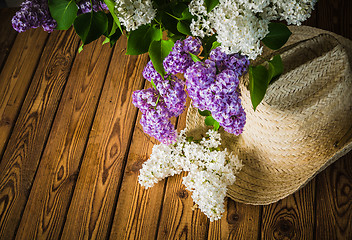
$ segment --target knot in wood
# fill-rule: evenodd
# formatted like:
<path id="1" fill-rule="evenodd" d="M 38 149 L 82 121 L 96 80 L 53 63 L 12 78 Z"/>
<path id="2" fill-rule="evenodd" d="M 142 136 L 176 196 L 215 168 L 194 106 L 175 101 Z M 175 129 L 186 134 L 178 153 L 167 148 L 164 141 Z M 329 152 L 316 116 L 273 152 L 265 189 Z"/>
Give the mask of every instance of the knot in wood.
<path id="1" fill-rule="evenodd" d="M 286 219 L 280 219 L 277 223 L 276 234 L 274 235 L 279 235 L 275 237 L 281 238 L 284 237 L 293 238 L 295 234 L 294 230 L 294 226 L 292 222 Z"/>
<path id="2" fill-rule="evenodd" d="M 240 218 L 238 214 L 236 213 L 234 214 L 232 214 L 228 215 L 228 216 L 227 220 L 229 224 L 234 224 L 238 221 L 239 221 Z"/>
<path id="3" fill-rule="evenodd" d="M 343 189 L 342 187 L 342 192 L 345 196 L 350 197 L 348 196 L 352 194 L 351 190 L 351 186 L 347 184 L 344 184 Z"/>
<path id="4" fill-rule="evenodd" d="M 132 165 L 131 167 L 131 171 L 135 173 L 138 173 L 139 171 L 142 167 L 144 160 L 142 159 L 140 160 L 139 160 Z"/>
<path id="5" fill-rule="evenodd" d="M 185 189 L 181 189 L 176 193 L 178 197 L 182 199 L 186 199 L 188 197 L 188 193 Z"/>

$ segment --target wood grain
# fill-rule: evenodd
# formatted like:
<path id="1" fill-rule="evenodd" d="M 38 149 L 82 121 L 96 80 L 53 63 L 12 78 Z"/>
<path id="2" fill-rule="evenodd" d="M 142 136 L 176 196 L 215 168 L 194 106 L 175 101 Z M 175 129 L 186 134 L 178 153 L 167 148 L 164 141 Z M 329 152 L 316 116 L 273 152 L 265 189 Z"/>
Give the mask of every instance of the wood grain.
<path id="1" fill-rule="evenodd" d="M 51 131 L 46 147 L 37 172 L 37 176 L 34 182 L 16 237 L 18 239 L 55 239 L 59 238 L 69 206 L 71 200 L 79 169 L 80 164 L 89 133 L 94 117 L 98 100 L 100 95 L 105 78 L 105 74 L 110 60 L 111 51 L 109 45 L 102 46 L 102 39 L 87 45 L 82 53 L 78 54 L 75 60 L 57 113 Z"/>
<path id="2" fill-rule="evenodd" d="M 120 183 L 120 178 L 123 168 L 134 126 L 137 109 L 132 106 L 131 99 L 132 91 L 143 87 L 144 80 L 141 73 L 147 62 L 147 55 L 135 56 L 125 56 L 125 49 L 127 42 L 126 37 L 122 37 L 115 47 L 109 70 L 97 111 L 89 137 L 89 141 L 85 152 L 71 204 L 67 216 L 62 235 L 62 239 L 89 239 L 93 238 L 104 239 L 108 237 L 110 225 L 114 214 L 114 207 Z"/>
<path id="3" fill-rule="evenodd" d="M 31 30 L 18 35 L 8 57 L 5 65 L 0 75 L 0 158 L 2 156 L 21 107 L 25 98 L 28 89 L 44 47 L 48 34 L 39 29 L 35 30 Z M 1 34 L 2 36 L 6 36 L 6 34 Z"/>
<path id="4" fill-rule="evenodd" d="M 166 186 L 164 202 L 163 203 L 157 239 L 207 239 L 209 222 L 206 216 L 198 209 L 193 210 L 194 203 L 191 197 L 191 193 L 185 189 L 185 187 L 182 183 L 182 178 L 188 174 L 184 172 L 178 175 L 168 178 Z M 179 132 L 186 127 L 186 120 L 187 112 L 185 111 L 178 119 L 177 128 Z M 187 105 L 189 106 L 190 102 L 188 98 Z"/>
<path id="5" fill-rule="evenodd" d="M 317 196 L 316 219 L 316 239 L 352 239 L 352 153 L 349 153 L 348 155 L 339 160 L 317 176 Z"/>
<path id="6" fill-rule="evenodd" d="M 209 240 L 216 239 L 220 240 L 223 239 L 231 239 L 235 240 L 240 239 L 257 239 L 260 234 L 260 215 L 262 208 L 261 206 L 257 206 L 249 205 L 238 203 L 227 197 L 226 206 L 226 210 L 222 218 L 218 221 L 211 222 L 209 226 Z"/>
<path id="7" fill-rule="evenodd" d="M 317 4 L 318 16 L 318 27 L 339 34 L 348 38 L 352 40 L 352 16 L 351 12 L 352 6 L 352 1 L 348 0 L 319 0 Z"/>
<path id="8" fill-rule="evenodd" d="M 78 40 L 72 29 L 64 33 L 56 32 L 52 34 L 44 50 L 42 57 L 23 105 L 7 147 L 0 165 L 0 239 L 12 239 L 15 233 L 28 197 L 29 193 L 37 168 L 45 142 L 49 133 L 52 122 L 66 82 L 67 78 L 78 44 Z"/>
<path id="9" fill-rule="evenodd" d="M 162 202 L 164 194 L 164 189 L 165 181 L 161 181 L 153 186 L 153 187 L 147 190 L 138 183 L 138 179 L 139 171 L 144 161 L 148 159 L 151 153 L 153 145 L 159 143 L 155 139 L 144 133 L 142 127 L 139 122 L 141 117 L 141 112 L 139 112 L 128 156 L 121 186 L 114 218 L 110 236 L 110 239 L 155 239 L 157 232 L 158 221 Z M 145 87 L 150 89 L 151 85 L 148 81 Z M 172 123 L 175 123 L 175 119 L 173 119 Z"/>
<path id="10" fill-rule="evenodd" d="M 316 177 L 317 186 L 316 191 L 316 226 L 315 239 L 352 239 L 352 164 L 351 166 L 352 157 L 351 153 L 339 160 Z M 352 16 L 351 12 L 352 6 L 352 1 L 336 0 L 320 0 L 318 3 L 318 27 L 331 31 L 346 37 L 352 40 Z"/>
<path id="11" fill-rule="evenodd" d="M 185 189 L 185 187 L 182 183 L 182 178 L 188 174 L 186 173 L 181 173 L 181 174 L 167 179 L 167 183 L 160 221 L 157 239 L 203 239 L 207 239 L 209 221 L 205 215 L 198 209 L 193 210 L 194 203 L 191 197 L 191 193 Z"/>
<path id="12" fill-rule="evenodd" d="M 304 188 L 280 201 L 263 207 L 261 230 L 261 235 L 262 239 L 311 239 L 313 238 L 315 215 L 314 203 L 315 197 L 315 180 L 311 180 Z"/>
<path id="13" fill-rule="evenodd" d="M 12 46 L 16 37 L 17 33 L 13 28 L 11 22 L 12 17 L 16 14 L 16 9 L 0 9 L 0 39 L 0 73 L 2 69 Z"/>

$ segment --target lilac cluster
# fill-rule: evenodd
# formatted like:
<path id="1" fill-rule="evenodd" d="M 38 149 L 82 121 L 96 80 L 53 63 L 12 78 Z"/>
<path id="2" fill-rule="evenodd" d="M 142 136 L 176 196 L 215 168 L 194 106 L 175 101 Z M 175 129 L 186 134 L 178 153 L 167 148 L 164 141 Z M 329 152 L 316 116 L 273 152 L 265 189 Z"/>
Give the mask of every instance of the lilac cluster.
<path id="1" fill-rule="evenodd" d="M 230 133 L 238 135 L 242 133 L 246 119 L 246 115 L 242 107 L 237 89 L 239 82 L 239 78 L 247 69 L 249 65 L 249 61 L 247 57 L 236 54 L 228 55 L 216 48 L 210 54 L 210 59 L 205 60 L 205 62 L 197 62 L 187 69 L 185 75 L 187 88 L 189 95 L 193 101 L 193 105 L 201 110 L 210 110 L 213 118 L 220 123 L 224 130 Z"/>
<path id="2" fill-rule="evenodd" d="M 198 39 L 190 36 L 185 39 L 186 40 L 181 41 L 179 40 L 175 43 L 173 48 L 169 55 L 164 59 L 163 64 L 165 71 L 170 74 L 185 73 L 186 69 L 190 66 L 192 65 L 193 61 L 189 53 L 191 53 L 197 55 L 199 54 L 201 45 L 201 41 Z"/>
<path id="3" fill-rule="evenodd" d="M 91 1 L 93 6 L 93 11 L 96 12 L 105 10 L 109 10 L 108 9 L 107 5 L 103 2 L 99 0 L 82 0 L 77 3 L 78 9 L 78 14 L 82 14 L 92 12 Z"/>
<path id="4" fill-rule="evenodd" d="M 154 137 L 164 144 L 170 144 L 175 142 L 177 135 L 175 128 L 170 121 L 170 117 L 176 117 L 182 113 L 185 109 L 186 98 L 187 96 L 185 89 L 185 83 L 180 79 L 172 75 L 166 75 L 163 79 L 161 76 L 155 69 L 151 61 L 149 61 L 143 71 L 144 78 L 154 83 L 155 89 L 153 88 L 135 91 L 132 96 L 133 100 L 132 101 L 135 106 L 138 107 L 143 114 L 140 122 L 143 127 L 144 132 Z"/>
<path id="5" fill-rule="evenodd" d="M 25 0 L 21 5 L 21 10 L 17 11 L 15 15 L 12 19 L 12 25 L 15 30 L 19 32 L 23 32 L 31 28 L 37 28 L 42 26 L 44 30 L 48 32 L 52 32 L 56 27 L 56 21 L 51 17 L 48 6 L 48 0 Z"/>
<path id="6" fill-rule="evenodd" d="M 173 75 L 166 75 L 163 79 L 161 76 L 155 69 L 151 61 L 150 60 L 144 69 L 143 73 L 143 77 L 149 81 L 153 81 L 155 85 L 157 90 L 161 96 L 168 109 L 173 115 L 173 116 L 177 116 L 181 114 L 184 110 L 187 96 L 185 89 L 185 83 L 180 79 Z"/>
<path id="7" fill-rule="evenodd" d="M 222 52 L 220 47 L 217 47 L 210 52 L 210 59 L 216 62 L 217 67 L 219 71 L 222 71 L 226 69 L 230 69 L 237 72 L 238 76 L 240 76 L 247 71 L 250 62 L 249 61 L 248 57 L 241 55 L 237 53 L 235 54 L 227 55 L 226 53 Z"/>
<path id="8" fill-rule="evenodd" d="M 174 143 L 177 137 L 177 132 L 172 124 L 169 120 L 173 115 L 168 109 L 162 97 L 158 93 L 154 88 L 150 88 L 148 89 L 138 90 L 133 93 L 132 98 L 132 102 L 143 114 L 141 118 L 140 122 L 143 127 L 144 132 L 154 137 L 163 143 L 168 145 Z"/>
<path id="9" fill-rule="evenodd" d="M 155 89 L 150 89 L 147 91 L 136 91 L 133 95 L 133 102 L 136 107 L 140 108 L 143 114 L 142 118 L 140 122 L 145 132 L 162 142 L 168 144 L 173 143 L 176 139 L 177 135 L 175 130 L 169 119 L 174 116 L 176 117 L 180 115 L 185 109 L 187 95 L 185 89 L 185 83 L 175 75 L 178 73 L 184 73 L 188 67 L 192 65 L 193 61 L 189 53 L 199 54 L 201 45 L 200 40 L 189 37 L 183 41 L 177 40 L 170 54 L 165 59 L 163 62 L 164 67 L 167 73 L 163 78 L 155 69 L 151 61 L 148 62 L 143 72 L 143 77 L 149 81 L 154 83 Z M 153 92 L 153 97 L 149 96 L 151 91 Z M 147 99 L 146 96 L 147 92 L 149 94 Z"/>

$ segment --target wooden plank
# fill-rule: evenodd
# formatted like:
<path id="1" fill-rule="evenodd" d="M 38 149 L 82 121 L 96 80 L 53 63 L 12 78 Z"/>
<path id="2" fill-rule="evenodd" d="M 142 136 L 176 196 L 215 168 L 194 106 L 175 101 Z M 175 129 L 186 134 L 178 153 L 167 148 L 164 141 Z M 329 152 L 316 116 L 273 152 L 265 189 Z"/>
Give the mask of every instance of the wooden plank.
<path id="1" fill-rule="evenodd" d="M 348 155 L 342 158 L 317 176 L 317 182 L 317 193 L 316 233 L 316 239 L 352 239 L 352 153 L 349 153 Z"/>
<path id="2" fill-rule="evenodd" d="M 141 73 L 148 60 L 147 55 L 137 56 L 129 56 L 125 55 L 125 49 L 127 42 L 126 37 L 122 37 L 116 45 L 111 62 L 112 63 L 107 76 L 92 129 L 90 133 L 89 140 L 82 164 L 62 235 L 62 239 L 96 238 L 105 240 L 108 236 L 109 230 L 114 212 L 114 207 L 117 196 L 120 183 L 120 177 L 123 170 L 128 149 L 134 126 L 137 109 L 133 107 L 131 100 L 132 91 L 143 87 L 144 80 Z"/>
<path id="3" fill-rule="evenodd" d="M 187 191 L 182 183 L 182 178 L 188 174 L 184 172 L 178 175 L 168 178 L 166 187 L 165 194 L 160 221 L 157 239 L 207 239 L 209 222 L 207 218 L 199 209 L 193 210 L 192 209 L 194 205 L 193 201 L 191 197 L 191 193 Z M 179 117 L 177 127 L 179 131 L 186 127 L 186 119 L 187 113 L 186 111 Z M 190 102 L 188 97 L 187 105 L 189 106 Z"/>
<path id="4" fill-rule="evenodd" d="M 36 30 L 30 30 L 24 33 L 18 35 L 9 55 L 5 65 L 0 75 L 0 158 L 2 156 L 19 112 L 25 98 L 26 94 L 44 47 L 48 34 L 38 29 Z"/>
<path id="5" fill-rule="evenodd" d="M 261 230 L 262 239 L 313 239 L 315 212 L 314 206 L 315 194 L 315 180 L 310 181 L 304 188 L 280 201 L 263 207 Z"/>
<path id="6" fill-rule="evenodd" d="M 88 137 L 91 125 L 93 121 L 99 97 L 105 78 L 105 74 L 110 60 L 110 56 L 112 52 L 107 44 L 102 46 L 103 38 L 86 46 L 83 52 L 78 55 L 75 60 L 57 113 L 52 128 L 46 147 L 37 172 L 37 176 L 34 182 L 19 228 L 16 238 L 21 239 L 57 239 L 62 230 L 73 192 L 79 170 L 81 160 Z"/>
<path id="7" fill-rule="evenodd" d="M 352 163 L 352 156 L 351 153 L 340 159 L 335 163 L 317 176 L 316 203 L 316 226 L 315 239 L 352 239 Z M 319 27 L 336 33 L 346 37 L 352 40 L 352 2 L 341 0 L 320 0 L 318 4 L 319 15 L 318 22 Z"/>
<path id="8" fill-rule="evenodd" d="M 0 71 L 1 71 L 8 55 L 16 37 L 17 33 L 13 28 L 11 22 L 12 17 L 15 15 L 17 9 L 0 9 L 0 61 Z"/>
<path id="9" fill-rule="evenodd" d="M 346 37 L 352 40 L 352 13 L 351 15 L 352 7 L 352 1 L 348 0 L 319 0 L 317 4 L 318 14 L 318 27 L 323 29 L 328 30 Z"/>
<path id="10" fill-rule="evenodd" d="M 165 180 L 160 182 L 151 188 L 147 190 L 138 183 L 138 179 L 139 171 L 144 161 L 148 159 L 154 144 L 158 144 L 158 141 L 144 133 L 143 129 L 139 122 L 141 117 L 141 112 L 139 112 L 129 152 L 121 186 L 114 218 L 110 236 L 110 239 L 155 239 L 157 233 L 158 221 L 164 194 L 164 190 Z M 151 85 L 148 81 L 145 87 L 150 89 Z M 172 123 L 175 123 L 174 118 Z"/>
<path id="11" fill-rule="evenodd" d="M 48 43 L 45 48 L 42 57 L 23 105 L 7 147 L 0 165 L 0 239 L 12 239 L 17 228 L 30 191 L 34 176 L 36 172 L 44 145 L 50 130 L 51 125 L 68 76 L 69 71 L 78 46 L 78 39 L 72 29 L 65 32 L 55 32 L 50 35 Z"/>
<path id="12" fill-rule="evenodd" d="M 218 221 L 211 222 L 209 226 L 209 240 L 216 239 L 235 239 L 233 240 L 242 239 L 257 239 L 260 234 L 260 215 L 262 208 L 261 206 L 256 206 L 238 203 L 229 198 L 228 198 L 226 203 L 227 207 L 223 217 Z"/>

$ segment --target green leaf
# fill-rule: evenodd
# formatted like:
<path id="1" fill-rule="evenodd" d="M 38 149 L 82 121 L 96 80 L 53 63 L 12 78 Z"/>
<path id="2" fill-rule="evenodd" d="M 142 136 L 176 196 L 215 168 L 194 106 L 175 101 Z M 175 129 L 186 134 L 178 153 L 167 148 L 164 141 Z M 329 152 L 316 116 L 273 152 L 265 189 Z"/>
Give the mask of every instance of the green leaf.
<path id="1" fill-rule="evenodd" d="M 195 55 L 190 52 L 189 53 L 189 54 L 194 62 L 200 62 L 201 61 L 199 57 Z"/>
<path id="2" fill-rule="evenodd" d="M 57 22 L 57 26 L 56 29 L 61 30 L 66 30 L 71 27 L 77 15 L 78 8 L 74 0 L 49 0 L 48 4 L 49 6 L 50 13 L 53 18 Z"/>
<path id="3" fill-rule="evenodd" d="M 167 34 L 167 38 L 173 41 L 173 42 L 177 42 L 175 41 L 179 40 L 183 39 L 183 36 L 173 34 L 172 32 L 168 31 Z"/>
<path id="4" fill-rule="evenodd" d="M 149 51 L 149 56 L 151 60 L 156 71 L 162 76 L 166 75 L 163 65 L 163 61 L 168 55 L 171 51 L 174 44 L 171 40 L 163 40 L 155 41 L 155 40 L 150 44 Z"/>
<path id="5" fill-rule="evenodd" d="M 104 1 L 108 8 L 115 22 L 119 29 L 120 29 L 121 33 L 123 32 L 120 22 L 115 12 L 115 4 L 116 4 L 114 0 L 104 0 Z"/>
<path id="6" fill-rule="evenodd" d="M 109 37 L 106 37 L 102 44 L 102 45 L 106 45 L 105 44 L 110 42 L 110 41 Z"/>
<path id="7" fill-rule="evenodd" d="M 268 85 L 268 78 L 269 74 L 267 69 L 263 66 L 259 65 L 255 67 L 250 66 L 249 69 L 249 84 L 251 99 L 254 110 L 256 110 L 256 108 L 262 100 L 263 99 L 267 89 Z"/>
<path id="8" fill-rule="evenodd" d="M 107 14 L 106 14 L 108 21 L 108 27 L 105 33 L 104 32 L 104 36 L 108 37 L 108 36 L 112 35 L 116 32 L 117 26 L 111 14 L 109 13 Z"/>
<path id="9" fill-rule="evenodd" d="M 188 6 L 185 4 L 181 2 L 181 3 L 176 4 L 173 8 L 172 6 L 172 12 L 175 18 L 179 20 L 182 18 L 182 15 L 186 8 L 187 10 Z"/>
<path id="10" fill-rule="evenodd" d="M 110 42 L 111 47 L 115 44 L 122 34 L 120 31 L 116 31 L 113 35 L 109 36 Z"/>
<path id="11" fill-rule="evenodd" d="M 204 0 L 205 6 L 206 4 L 207 11 L 208 13 L 212 10 L 219 4 L 219 0 Z"/>
<path id="12" fill-rule="evenodd" d="M 213 126 L 216 121 L 212 116 L 207 116 L 205 119 L 205 124 L 208 126 Z"/>
<path id="13" fill-rule="evenodd" d="M 106 13 L 108 20 L 108 26 L 107 30 L 104 34 L 105 37 L 106 35 L 106 38 L 103 43 L 103 45 L 107 43 L 110 43 L 111 48 L 112 47 L 120 37 L 122 34 L 120 30 L 118 30 L 118 27 L 111 14 L 109 12 L 107 15 Z"/>
<path id="14" fill-rule="evenodd" d="M 198 109 L 198 113 L 202 116 L 210 116 L 211 114 L 211 112 L 207 110 L 202 111 Z"/>
<path id="15" fill-rule="evenodd" d="M 179 21 L 177 24 L 177 30 L 181 33 L 185 35 L 191 35 L 190 29 L 189 25 L 190 27 L 190 22 L 188 21 Z"/>
<path id="16" fill-rule="evenodd" d="M 169 15 L 165 12 L 162 12 L 161 15 L 161 21 L 163 26 L 170 32 L 176 35 L 184 35 L 177 30 L 177 26 L 178 20 L 177 20 Z"/>
<path id="17" fill-rule="evenodd" d="M 127 50 L 126 54 L 129 55 L 137 55 L 142 54 L 148 52 L 150 45 L 153 41 L 157 41 L 161 40 L 162 36 L 162 33 L 159 28 L 157 28 L 154 26 L 146 25 L 142 25 L 144 26 L 141 26 L 137 29 L 131 32 L 130 33 L 129 38 L 128 36 Z"/>
<path id="18" fill-rule="evenodd" d="M 185 20 L 190 20 L 194 17 L 193 16 L 189 11 L 189 8 L 186 8 L 183 12 L 182 14 L 182 18 L 180 19 Z"/>
<path id="19" fill-rule="evenodd" d="M 210 52 L 213 46 L 213 43 L 216 42 L 216 36 L 214 33 L 213 35 L 209 37 L 205 36 L 202 40 L 203 52 L 202 50 L 201 56 L 202 56 L 207 59 Z"/>
<path id="20" fill-rule="evenodd" d="M 282 74 L 284 69 L 282 60 L 280 56 L 281 55 L 275 55 L 272 60 L 268 61 L 269 65 L 269 76 L 268 83 L 269 83 L 275 78 Z"/>
<path id="21" fill-rule="evenodd" d="M 157 90 L 156 86 L 152 78 L 151 80 L 151 84 L 154 89 Z"/>
<path id="22" fill-rule="evenodd" d="M 281 48 L 287 41 L 291 35 L 292 33 L 288 28 L 287 26 L 281 23 L 275 23 L 273 22 L 269 24 L 269 32 L 266 36 L 262 41 L 265 45 L 271 49 L 276 50 Z"/>
<path id="23" fill-rule="evenodd" d="M 78 51 L 80 54 L 83 50 L 84 43 L 83 45 L 82 43 L 78 50 Z"/>
<path id="24" fill-rule="evenodd" d="M 83 14 L 77 17 L 74 22 L 74 27 L 76 31 L 76 32 L 80 37 L 84 45 L 88 44 L 93 41 L 97 39 L 107 31 L 108 25 L 108 19 L 105 13 L 103 12 L 95 12 L 93 11 L 90 13 Z"/>
<path id="25" fill-rule="evenodd" d="M 219 122 L 215 121 L 213 125 L 215 131 L 218 131 L 220 127 L 220 126 Z"/>
<path id="26" fill-rule="evenodd" d="M 212 50 L 220 46 L 222 44 L 216 41 L 212 43 L 212 46 L 210 50 Z"/>

